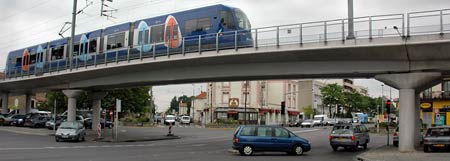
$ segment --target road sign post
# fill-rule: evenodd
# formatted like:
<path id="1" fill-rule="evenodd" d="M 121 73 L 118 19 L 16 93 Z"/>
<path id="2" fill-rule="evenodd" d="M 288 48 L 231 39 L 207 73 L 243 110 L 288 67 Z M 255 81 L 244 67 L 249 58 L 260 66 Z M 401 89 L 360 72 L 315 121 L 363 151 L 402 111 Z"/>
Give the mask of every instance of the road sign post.
<path id="1" fill-rule="evenodd" d="M 118 141 L 118 128 L 119 124 L 118 113 L 121 112 L 121 101 L 120 99 L 116 99 L 116 111 L 114 125 L 115 123 L 115 140 Z"/>

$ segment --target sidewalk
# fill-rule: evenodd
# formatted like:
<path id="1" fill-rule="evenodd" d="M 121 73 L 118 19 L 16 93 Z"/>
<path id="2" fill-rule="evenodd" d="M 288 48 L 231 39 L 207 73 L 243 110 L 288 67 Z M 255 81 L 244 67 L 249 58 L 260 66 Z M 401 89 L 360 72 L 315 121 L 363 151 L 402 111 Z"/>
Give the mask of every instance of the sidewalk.
<path id="1" fill-rule="evenodd" d="M 141 129 L 145 129 L 145 127 L 120 127 L 118 133 L 118 138 L 116 139 L 115 140 L 112 136 L 116 135 L 114 134 L 113 133 L 113 129 L 109 129 L 107 128 L 103 129 L 101 138 L 98 138 L 98 135 L 96 130 L 87 130 L 87 133 L 86 138 L 88 141 L 109 142 L 133 142 L 148 141 L 167 140 L 176 139 L 180 139 L 180 137 L 175 135 L 176 136 L 167 136 L 167 131 L 163 130 L 153 130 L 150 132 L 145 132 Z"/>
<path id="2" fill-rule="evenodd" d="M 389 146 L 390 147 L 384 146 L 380 146 L 382 147 L 375 148 L 368 151 L 360 154 L 356 156 L 355 161 L 427 161 L 425 160 L 441 161 L 448 160 L 450 155 L 447 153 L 438 152 L 430 153 L 425 153 L 422 151 L 418 151 L 422 149 L 417 149 L 417 151 L 408 153 L 403 153 L 399 152 L 397 147 Z"/>

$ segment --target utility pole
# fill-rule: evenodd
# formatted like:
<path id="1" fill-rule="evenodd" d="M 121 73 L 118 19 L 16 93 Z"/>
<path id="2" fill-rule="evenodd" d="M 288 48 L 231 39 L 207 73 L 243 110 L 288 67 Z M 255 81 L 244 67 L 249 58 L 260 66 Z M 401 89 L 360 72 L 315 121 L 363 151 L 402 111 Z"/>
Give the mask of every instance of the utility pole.
<path id="1" fill-rule="evenodd" d="M 247 99 L 248 85 L 248 81 L 245 81 L 245 89 L 244 104 L 244 125 L 248 124 L 247 123 Z"/>
<path id="2" fill-rule="evenodd" d="M 76 22 L 77 8 L 77 0 L 74 0 L 73 9 L 72 21 L 71 26 L 71 34 L 69 50 L 69 67 L 71 71 L 72 69 L 72 63 L 74 47 L 74 43 L 75 27 Z"/>
<path id="3" fill-rule="evenodd" d="M 354 24 L 353 7 L 353 0 L 348 0 L 348 34 L 347 39 L 352 39 L 356 38 L 354 36 Z"/>
<path id="4" fill-rule="evenodd" d="M 194 101 L 196 97 L 195 96 L 195 91 L 194 93 L 195 87 L 194 83 L 193 85 L 192 83 L 193 88 L 192 93 L 192 98 L 191 102 L 192 100 L 191 107 L 192 115 L 192 119 L 194 123 L 195 126 L 195 112 Z"/>

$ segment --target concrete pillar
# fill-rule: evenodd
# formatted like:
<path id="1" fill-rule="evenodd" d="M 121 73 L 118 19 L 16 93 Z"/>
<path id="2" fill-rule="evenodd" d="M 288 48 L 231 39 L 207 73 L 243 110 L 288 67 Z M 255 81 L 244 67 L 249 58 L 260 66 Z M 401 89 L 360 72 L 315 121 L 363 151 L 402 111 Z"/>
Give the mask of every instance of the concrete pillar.
<path id="1" fill-rule="evenodd" d="M 93 109 L 93 113 L 92 111 L 93 116 L 92 120 L 92 124 L 91 128 L 94 130 L 97 129 L 97 125 L 100 123 L 101 113 L 100 111 L 101 107 L 101 99 L 102 99 L 108 94 L 105 92 L 97 92 L 93 93 L 89 93 L 89 96 L 92 101 Z"/>
<path id="2" fill-rule="evenodd" d="M 68 98 L 68 104 L 67 117 L 67 121 L 76 121 L 76 99 L 82 92 L 82 90 L 63 90 L 63 92 Z"/>
<path id="3" fill-rule="evenodd" d="M 421 88 L 430 84 L 441 77 L 441 73 L 436 73 L 432 72 L 428 73 L 423 73 L 418 72 L 418 73 L 389 74 L 379 75 L 375 76 L 376 79 L 383 82 L 388 85 L 396 88 L 400 90 L 400 97 L 399 126 L 399 152 L 411 152 L 416 150 L 414 148 L 416 144 L 415 139 L 418 135 L 417 134 L 417 112 L 417 108 L 416 104 L 417 100 L 416 89 L 421 89 Z"/>
<path id="4" fill-rule="evenodd" d="M 30 113 L 31 111 L 31 95 L 30 94 L 26 94 L 26 98 L 25 102 L 26 100 L 25 113 Z"/>
<path id="5" fill-rule="evenodd" d="M 414 114 L 415 126 L 416 124 L 414 131 L 414 143 L 415 147 L 419 147 L 420 146 L 420 142 L 422 135 L 420 131 L 422 126 L 422 124 L 420 120 L 420 95 L 417 90 L 415 94 L 415 103 Z"/>
<path id="6" fill-rule="evenodd" d="M 8 95 L 10 94 L 6 93 L 2 93 L 1 95 L 2 101 L 2 114 L 7 114 L 9 112 L 8 109 Z"/>

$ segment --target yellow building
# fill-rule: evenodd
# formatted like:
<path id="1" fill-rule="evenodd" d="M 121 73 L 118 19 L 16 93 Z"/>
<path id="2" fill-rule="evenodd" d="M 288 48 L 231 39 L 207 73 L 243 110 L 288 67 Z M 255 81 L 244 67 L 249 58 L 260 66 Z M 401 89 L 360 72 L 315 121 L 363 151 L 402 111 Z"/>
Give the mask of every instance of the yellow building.
<path id="1" fill-rule="evenodd" d="M 440 84 L 426 90 L 422 92 L 420 96 L 421 98 L 421 102 L 420 106 L 421 110 L 421 117 L 424 123 L 430 127 L 430 125 L 434 125 L 438 126 L 443 125 L 450 125 L 450 81 L 446 80 Z"/>

